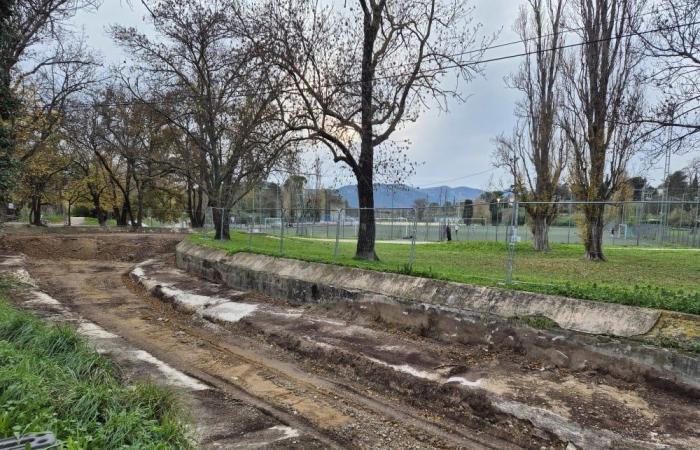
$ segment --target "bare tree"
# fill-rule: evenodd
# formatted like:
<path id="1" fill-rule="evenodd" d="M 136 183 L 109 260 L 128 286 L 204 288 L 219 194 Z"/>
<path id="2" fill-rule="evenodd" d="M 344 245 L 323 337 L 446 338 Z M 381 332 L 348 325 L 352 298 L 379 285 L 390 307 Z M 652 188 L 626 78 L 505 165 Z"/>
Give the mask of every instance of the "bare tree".
<path id="1" fill-rule="evenodd" d="M 51 135 L 59 131 L 66 118 L 66 111 L 76 106 L 76 98 L 99 82 L 96 69 L 99 64 L 82 41 L 76 41 L 64 46 L 59 43 L 52 54 L 61 61 L 35 68 L 34 72 L 21 74 L 16 81 L 15 91 L 22 104 L 18 109 L 20 120 L 13 120 L 12 125 L 16 134 L 23 137 L 16 150 L 15 156 L 21 163 L 25 163 L 35 155 Z"/>
<path id="2" fill-rule="evenodd" d="M 13 124 L 16 120 L 20 103 L 14 94 L 13 87 L 18 82 L 47 68 L 57 64 L 68 64 L 75 65 L 76 61 L 62 51 L 50 51 L 55 48 L 62 49 L 62 44 L 70 38 L 66 33 L 65 22 L 81 8 L 94 6 L 98 0 L 3 0 L 0 4 L 0 204 L 4 205 L 5 197 L 12 186 L 17 162 L 14 154 L 16 133 Z M 4 206 L 0 209 L 0 223 L 4 212 Z"/>
<path id="3" fill-rule="evenodd" d="M 572 192 L 576 200 L 591 202 L 580 206 L 585 220 L 583 224 L 583 239 L 587 259 L 599 261 L 605 260 L 602 244 L 604 221 L 604 205 L 626 181 L 626 168 L 630 159 L 639 148 L 641 129 L 640 120 L 643 107 L 640 70 L 641 56 L 636 46 L 632 31 L 638 26 L 645 0 L 574 0 L 573 16 L 584 44 L 569 56 L 565 70 L 566 91 L 565 107 L 562 116 L 562 126 L 572 150 L 570 170 Z"/>
<path id="4" fill-rule="evenodd" d="M 294 140 L 281 121 L 278 83 L 229 26 L 238 6 L 233 0 L 223 0 L 206 4 L 196 0 L 163 0 L 159 1 L 144 1 L 151 14 L 150 19 L 162 39 L 154 40 L 130 28 L 116 26 L 111 30 L 115 40 L 132 54 L 136 64 L 134 68 L 135 78 L 122 77 L 132 94 L 146 101 L 173 126 L 188 137 L 197 150 L 198 167 L 202 178 L 202 187 L 214 211 L 217 238 L 229 238 L 229 209 L 267 175 L 283 154 L 293 148 Z"/>
<path id="5" fill-rule="evenodd" d="M 636 31 L 644 43 L 645 55 L 651 59 L 648 76 L 656 88 L 661 91 L 662 101 L 652 110 L 650 115 L 644 118 L 644 122 L 653 124 L 658 129 L 671 127 L 675 129 L 674 141 L 691 140 L 694 144 L 700 132 L 700 0 L 661 0 L 653 6 L 651 23 Z M 695 147 L 686 143 L 683 147 L 678 144 L 677 148 L 691 149 Z"/>
<path id="6" fill-rule="evenodd" d="M 63 127 L 65 131 L 64 135 L 71 149 L 71 171 L 74 177 L 80 180 L 85 200 L 92 204 L 92 213 L 97 219 L 100 226 L 106 225 L 107 217 L 107 211 L 105 207 L 105 194 L 109 184 L 101 161 L 98 156 L 102 151 L 104 144 L 102 127 L 100 121 L 100 114 L 97 108 L 73 109 L 69 117 L 65 122 Z"/>
<path id="7" fill-rule="evenodd" d="M 405 157 L 391 140 L 393 134 L 404 122 L 417 120 L 421 111 L 431 107 L 434 102 L 444 107 L 448 97 L 458 97 L 458 86 L 446 87 L 443 82 L 448 73 L 455 75 L 457 80 L 471 80 L 477 71 L 485 42 L 477 38 L 479 26 L 472 23 L 472 10 L 465 0 L 450 2 L 438 0 L 359 0 L 342 8 L 322 7 L 312 0 L 270 0 L 244 20 L 251 41 L 264 50 L 270 62 L 286 73 L 293 88 L 286 101 L 295 107 L 286 118 L 288 127 L 303 134 L 306 138 L 327 148 L 334 162 L 344 164 L 353 174 L 357 182 L 360 211 L 360 222 L 356 258 L 375 260 L 374 176 L 384 170 L 397 171 L 406 163 Z"/>
<path id="8" fill-rule="evenodd" d="M 522 201 L 526 201 L 525 208 L 532 220 L 531 226 L 534 249 L 540 251 L 550 251 L 548 231 L 558 212 L 557 207 L 553 202 L 567 159 L 567 146 L 557 127 L 557 112 L 561 106 L 561 70 L 563 62 L 563 21 L 565 0 L 528 0 L 528 6 L 521 6 L 520 14 L 514 27 L 524 44 L 525 58 L 516 74 L 507 79 L 507 84 L 522 93 L 522 99 L 515 105 L 518 123 L 511 137 L 497 137 L 496 164 L 507 167 L 516 180 L 516 189 Z"/>

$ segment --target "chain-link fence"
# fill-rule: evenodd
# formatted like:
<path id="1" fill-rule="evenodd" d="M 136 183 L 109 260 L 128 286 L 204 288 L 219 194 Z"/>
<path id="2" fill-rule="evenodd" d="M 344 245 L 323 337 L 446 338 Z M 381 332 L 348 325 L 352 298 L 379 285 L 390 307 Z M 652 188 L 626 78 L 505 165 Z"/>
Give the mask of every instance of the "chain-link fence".
<path id="1" fill-rule="evenodd" d="M 374 208 L 377 241 L 401 243 L 414 239 L 418 242 L 467 241 L 482 241 L 507 242 L 509 229 L 514 226 L 513 220 L 517 205 L 516 225 L 519 242 L 533 241 L 533 210 L 538 208 L 553 211 L 547 221 L 547 231 L 550 244 L 583 244 L 582 225 L 586 223 L 586 209 L 596 205 L 602 209 L 597 220 L 603 233 L 602 240 L 604 245 L 628 246 L 674 246 L 700 248 L 700 227 L 699 202 L 560 202 L 554 203 L 501 201 L 495 202 L 478 202 L 468 205 L 469 211 L 465 213 L 465 205 L 435 206 L 420 208 Z M 287 236 L 324 239 L 356 240 L 360 225 L 360 208 L 348 208 L 331 210 L 309 209 L 234 209 L 229 212 L 231 228 L 239 231 L 278 235 L 280 226 L 284 224 Z M 208 208 L 205 228 L 214 228 L 212 208 Z"/>
<path id="2" fill-rule="evenodd" d="M 601 206 L 597 221 L 604 246 L 675 247 L 700 248 L 700 202 L 662 201 L 616 202 L 595 203 L 570 201 L 553 203 L 518 202 L 514 226 L 516 206 L 511 200 L 452 205 L 405 208 L 374 208 L 376 240 L 381 243 L 406 244 L 414 241 L 418 244 L 450 241 L 465 242 L 508 242 L 509 235 L 516 235 L 519 243 L 533 242 L 533 210 L 544 209 L 551 212 L 546 229 L 549 242 L 553 244 L 582 244 L 585 238 L 582 234 L 582 225 L 591 221 L 586 212 L 594 205 Z M 69 217 L 65 209 L 47 206 L 42 206 L 42 222 L 47 225 L 97 226 L 118 227 L 132 227 L 132 219 L 143 228 L 194 229 L 214 230 L 214 215 L 220 221 L 228 214 L 231 230 L 256 235 L 271 235 L 277 238 L 300 238 L 347 243 L 356 241 L 360 227 L 360 208 L 333 209 L 313 208 L 262 208 L 252 209 L 232 208 L 225 214 L 214 214 L 215 207 L 203 210 L 204 217 L 194 221 L 187 211 L 145 208 L 139 217 L 137 211 L 119 218 L 115 212 L 108 212 L 101 221 L 94 217 Z M 29 213 L 25 208 L 15 220 L 29 223 Z"/>
<path id="3" fill-rule="evenodd" d="M 527 266 L 519 267 L 519 260 L 524 260 L 537 239 L 537 211 L 548 211 L 545 230 L 550 244 L 556 248 L 565 248 L 583 256 L 583 242 L 599 234 L 603 249 L 640 247 L 651 248 L 700 248 L 700 221 L 698 204 L 686 202 L 578 202 L 532 203 L 509 200 L 501 202 L 477 202 L 472 204 L 407 208 L 373 208 L 378 256 L 386 270 L 414 273 L 459 280 L 482 279 L 494 284 L 517 282 L 527 279 Z M 368 263 L 353 260 L 361 225 L 359 208 L 332 209 L 233 209 L 228 212 L 228 228 L 235 248 L 314 261 L 335 262 L 363 267 Z M 226 216 L 209 207 L 206 214 L 204 230 L 207 239 L 214 239 L 217 220 L 224 221 Z"/>

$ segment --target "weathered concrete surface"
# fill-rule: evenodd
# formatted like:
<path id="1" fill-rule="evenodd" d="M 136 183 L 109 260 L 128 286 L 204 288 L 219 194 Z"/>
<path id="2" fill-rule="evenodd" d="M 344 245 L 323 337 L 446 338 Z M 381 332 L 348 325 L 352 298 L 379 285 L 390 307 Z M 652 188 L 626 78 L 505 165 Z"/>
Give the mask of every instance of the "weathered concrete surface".
<path id="1" fill-rule="evenodd" d="M 696 448 L 699 440 L 681 441 L 683 434 L 674 429 L 674 441 L 658 441 L 651 432 L 659 436 L 665 432 L 650 427 L 657 426 L 671 413 L 670 424 L 676 422 L 667 405 L 672 403 L 676 412 L 681 407 L 677 396 L 658 406 L 658 400 L 673 388 L 672 375 L 648 369 L 616 357 L 601 356 L 576 342 L 577 336 L 593 342 L 605 340 L 612 349 L 620 339 L 567 332 L 553 336 L 492 315 L 481 321 L 475 313 L 473 321 L 463 314 L 458 317 L 447 313 L 421 312 L 409 304 L 369 301 L 341 301 L 321 305 L 307 304 L 295 307 L 254 293 L 239 293 L 223 285 L 202 280 L 161 260 L 155 259 L 140 264 L 130 271 L 131 278 L 150 292 L 181 311 L 197 315 L 222 326 L 232 334 L 249 333 L 319 364 L 331 360 L 335 370 L 346 361 L 354 369 L 354 376 L 406 387 L 414 383 L 432 386 L 430 391 L 452 389 L 466 394 L 483 395 L 495 410 L 535 425 L 577 448 L 595 449 L 620 448 L 666 448 L 665 445 Z M 431 339 L 411 340 L 411 334 L 395 333 L 376 324 L 406 325 L 417 324 Z M 598 370 L 605 372 L 605 378 L 588 378 Z M 431 396 L 421 400 L 421 408 L 428 408 Z M 684 417 L 696 417 L 694 406 Z M 615 409 L 618 423 L 607 413 Z M 653 348 L 646 351 L 650 356 L 659 353 Z M 463 345 L 444 345 L 446 341 Z M 667 386 L 661 390 L 656 383 Z M 694 402 L 689 397 L 682 402 Z"/>
<path id="2" fill-rule="evenodd" d="M 177 248 L 177 266 L 213 281 L 221 281 L 232 287 L 255 290 L 270 295 L 284 298 L 294 303 L 327 302 L 339 298 L 363 299 L 373 295 L 387 297 L 403 301 L 495 315 L 505 317 L 539 315 L 547 317 L 556 322 L 563 329 L 585 333 L 625 337 L 644 335 L 652 329 L 660 317 L 660 312 L 650 309 L 554 296 L 463 284 L 359 269 L 244 253 L 229 255 L 223 251 L 182 241 Z"/>

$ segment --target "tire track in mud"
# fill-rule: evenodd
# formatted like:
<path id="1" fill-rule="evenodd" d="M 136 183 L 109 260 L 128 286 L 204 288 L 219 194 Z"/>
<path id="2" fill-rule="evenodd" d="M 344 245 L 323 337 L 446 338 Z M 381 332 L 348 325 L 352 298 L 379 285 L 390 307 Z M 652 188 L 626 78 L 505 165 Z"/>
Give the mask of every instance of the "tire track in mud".
<path id="1" fill-rule="evenodd" d="M 304 371 L 291 364 L 262 356 L 268 349 L 259 349 L 260 344 L 239 336 L 242 342 L 238 345 L 224 338 L 214 329 L 201 328 L 156 300 L 151 299 L 123 275 L 129 266 L 123 263 L 89 262 L 74 260 L 60 265 L 48 260 L 32 260 L 28 268 L 44 288 L 70 308 L 89 318 L 109 331 L 114 332 L 189 375 L 212 385 L 239 401 L 255 407 L 278 420 L 312 437 L 325 447 L 340 448 L 348 446 L 370 448 L 379 445 L 396 448 L 433 448 L 437 447 L 510 449 L 522 447 L 475 430 L 447 430 L 449 424 L 441 425 L 421 418 L 419 412 L 408 412 L 372 396 L 363 395 L 350 387 Z"/>
<path id="2" fill-rule="evenodd" d="M 630 437 L 661 434 L 657 443 L 675 443 L 680 448 L 695 448 L 700 435 L 690 429 L 700 418 L 700 411 L 675 392 L 668 393 L 643 379 L 608 376 L 591 370 L 579 372 L 545 369 L 536 353 L 525 357 L 517 342 L 505 350 L 498 346 L 512 338 L 507 330 L 500 331 L 495 345 L 450 346 L 434 336 L 375 319 L 375 312 L 358 311 L 362 306 L 332 308 L 316 307 L 292 308 L 285 302 L 249 293 L 236 293 L 218 285 L 203 285 L 201 280 L 183 273 L 178 284 L 187 293 L 229 302 L 229 313 L 237 317 L 244 307 L 258 311 L 240 319 L 217 320 L 217 314 L 207 320 L 172 303 L 153 298 L 125 274 L 139 258 L 157 256 L 163 268 L 152 280 L 165 289 L 178 281 L 170 254 L 173 238 L 155 237 L 148 250 L 137 251 L 141 238 L 110 236 L 109 242 L 95 248 L 95 237 L 85 238 L 86 248 L 81 247 L 82 239 L 69 239 L 66 249 L 55 243 L 44 246 L 44 240 L 24 239 L 19 245 L 32 245 L 31 257 L 25 264 L 41 285 L 68 309 L 87 318 L 176 369 L 213 387 L 207 391 L 222 408 L 255 410 L 259 416 L 268 417 L 267 430 L 273 430 L 276 423 L 287 425 L 302 434 L 296 447 L 287 439 L 271 448 L 562 448 L 567 445 L 547 435 L 548 424 L 532 426 L 538 417 L 519 417 L 516 412 L 489 416 L 488 404 L 479 404 L 479 398 L 464 397 L 457 386 L 449 386 L 449 376 L 502 389 L 509 399 L 528 401 L 534 415 L 553 411 L 579 422 L 587 429 L 631 427 L 623 430 Z M 233 410 L 231 424 L 248 420 Z M 445 368 L 450 374 L 439 373 L 438 380 L 424 376 Z M 250 443 L 260 437 L 248 428 Z M 673 403 L 675 413 L 664 409 Z M 453 366 L 465 371 L 452 373 Z"/>
<path id="3" fill-rule="evenodd" d="M 236 348 L 218 343 L 205 334 L 195 329 L 189 329 L 188 334 L 198 337 L 220 351 L 252 365 L 274 371 L 287 377 L 291 376 L 298 382 L 318 392 L 324 391 L 326 395 L 340 394 L 345 398 L 370 410 L 438 437 L 449 443 L 465 448 L 482 448 L 506 450 L 512 448 L 521 448 L 510 443 L 499 439 L 469 435 L 466 431 L 460 430 L 461 426 L 453 422 L 441 425 L 428 421 L 409 411 L 402 411 L 391 405 L 376 398 L 364 395 L 350 385 L 339 381 L 302 371 L 289 364 L 262 357 L 240 348 Z"/>

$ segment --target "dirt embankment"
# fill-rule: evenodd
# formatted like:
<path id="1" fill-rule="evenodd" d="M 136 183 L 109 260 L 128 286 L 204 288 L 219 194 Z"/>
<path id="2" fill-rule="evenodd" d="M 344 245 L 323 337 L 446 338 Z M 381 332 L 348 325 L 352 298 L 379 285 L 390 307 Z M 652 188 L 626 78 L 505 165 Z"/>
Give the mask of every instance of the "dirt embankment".
<path id="1" fill-rule="evenodd" d="M 22 253 L 32 258 L 57 260 L 64 259 L 134 262 L 142 261 L 148 258 L 160 255 L 173 253 L 177 244 L 182 240 L 182 236 L 171 234 L 141 234 L 135 233 L 80 235 L 72 235 L 42 234 L 38 232 L 34 234 L 8 234 L 0 238 L 0 253 Z"/>

